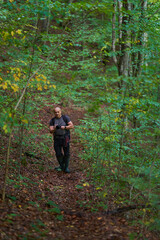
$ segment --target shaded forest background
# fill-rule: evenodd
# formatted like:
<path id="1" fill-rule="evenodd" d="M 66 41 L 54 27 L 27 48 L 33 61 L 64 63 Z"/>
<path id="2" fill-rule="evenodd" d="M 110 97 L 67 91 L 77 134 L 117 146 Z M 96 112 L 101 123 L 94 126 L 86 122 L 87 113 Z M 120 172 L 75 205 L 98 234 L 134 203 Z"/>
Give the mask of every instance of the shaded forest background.
<path id="1" fill-rule="evenodd" d="M 85 114 L 75 129 L 77 141 L 84 147 L 80 154 L 81 161 L 85 163 L 85 172 L 96 190 L 100 201 L 98 206 L 105 210 L 117 209 L 125 207 L 137 210 L 128 213 L 126 216 L 144 229 L 158 233 L 160 225 L 159 212 L 159 198 L 160 176 L 159 160 L 160 120 L 159 116 L 160 102 L 160 88 L 159 84 L 160 74 L 160 20 L 159 16 L 160 4 L 159 0 L 119 0 L 83 1 L 23 0 L 19 1 L 9 0 L 0 0 L 0 29 L 1 33 L 0 40 L 0 105 L 1 115 L 0 122 L 2 142 L 1 161 L 1 197 L 4 205 L 7 198 L 17 201 L 14 194 L 10 191 L 10 187 L 15 188 L 26 181 L 22 169 L 28 164 L 26 153 L 34 157 L 42 154 L 46 158 L 53 157 L 47 145 L 51 142 L 51 137 L 44 130 L 49 127 L 42 123 L 39 114 L 46 107 L 52 109 L 54 104 L 66 109 L 81 109 Z M 43 162 L 40 170 L 43 172 Z"/>

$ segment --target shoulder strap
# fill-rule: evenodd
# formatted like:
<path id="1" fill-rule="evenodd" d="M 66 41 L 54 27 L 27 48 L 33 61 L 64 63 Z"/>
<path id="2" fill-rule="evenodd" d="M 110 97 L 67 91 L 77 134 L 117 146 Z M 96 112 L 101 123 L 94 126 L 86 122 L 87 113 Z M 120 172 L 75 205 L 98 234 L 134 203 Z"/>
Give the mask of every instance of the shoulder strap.
<path id="1" fill-rule="evenodd" d="M 66 124 L 67 126 L 68 122 L 67 117 L 64 115 L 62 115 L 63 120 Z M 55 121 L 55 117 L 51 119 L 53 120 L 52 121 L 53 125 L 54 125 Z"/>
<path id="2" fill-rule="evenodd" d="M 62 117 L 64 121 L 66 124 L 67 126 L 68 124 L 68 120 L 66 116 L 67 115 L 62 115 Z M 66 130 L 69 136 L 70 136 L 70 130 Z"/>
<path id="3" fill-rule="evenodd" d="M 66 124 L 66 126 L 68 122 L 66 117 L 67 116 L 63 115 L 62 116 L 63 119 Z"/>
<path id="4" fill-rule="evenodd" d="M 55 123 L 55 118 L 56 117 L 52 118 L 52 122 L 54 126 Z"/>

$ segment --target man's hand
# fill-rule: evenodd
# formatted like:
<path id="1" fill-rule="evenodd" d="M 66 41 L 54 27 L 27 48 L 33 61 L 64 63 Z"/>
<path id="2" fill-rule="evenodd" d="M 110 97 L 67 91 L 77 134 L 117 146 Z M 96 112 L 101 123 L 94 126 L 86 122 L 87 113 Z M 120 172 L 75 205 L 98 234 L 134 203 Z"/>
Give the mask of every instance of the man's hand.
<path id="1" fill-rule="evenodd" d="M 61 129 L 61 126 L 57 125 L 56 124 L 56 129 Z"/>
<path id="2" fill-rule="evenodd" d="M 67 123 L 69 124 L 66 126 L 61 126 L 61 129 L 67 129 L 68 130 L 73 128 L 74 126 L 72 122 L 71 121 Z"/>
<path id="3" fill-rule="evenodd" d="M 50 126 L 49 129 L 50 133 L 54 133 L 54 132 L 56 128 L 56 126 Z"/>

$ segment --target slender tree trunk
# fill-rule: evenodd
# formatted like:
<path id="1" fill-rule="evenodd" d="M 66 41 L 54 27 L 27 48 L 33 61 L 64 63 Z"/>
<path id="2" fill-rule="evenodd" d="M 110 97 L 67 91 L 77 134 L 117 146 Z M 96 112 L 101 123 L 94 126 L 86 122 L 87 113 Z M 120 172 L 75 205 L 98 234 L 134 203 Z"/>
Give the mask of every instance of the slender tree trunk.
<path id="1" fill-rule="evenodd" d="M 136 53 L 133 51 L 131 55 L 131 68 L 132 76 L 134 77 L 136 74 Z M 132 28 L 131 35 L 131 49 L 133 49 L 136 43 L 136 33 Z M 135 5 L 133 4 L 131 4 L 131 10 L 134 11 L 135 9 Z M 133 18 L 132 21 L 134 21 Z"/>
<path id="2" fill-rule="evenodd" d="M 117 0 L 114 0 L 113 5 L 113 12 L 114 10 L 112 17 L 112 50 L 115 54 L 116 50 L 116 16 L 117 4 Z M 113 59 L 115 64 L 117 65 L 117 59 L 115 55 L 114 54 Z"/>
<path id="3" fill-rule="evenodd" d="M 145 31 L 143 34 L 143 47 L 146 47 L 147 39 L 148 39 L 148 35 Z M 144 11 L 148 10 L 147 9 L 147 0 L 144 2 Z M 145 58 L 146 57 L 144 54 L 143 58 L 143 62 L 144 64 Z M 146 66 L 148 66 L 147 61 L 145 63 Z"/>
<path id="4" fill-rule="evenodd" d="M 119 49 L 121 52 L 121 48 L 122 34 L 122 1 L 118 0 L 118 30 L 119 28 L 118 32 L 119 40 L 119 45 L 120 49 Z"/>
<path id="5" fill-rule="evenodd" d="M 143 30 L 143 21 L 145 17 L 145 11 L 147 7 L 147 2 L 146 0 L 142 0 L 141 2 L 140 9 L 141 7 L 140 23 L 140 27 L 138 37 L 138 45 L 139 49 L 138 53 L 137 66 L 136 76 L 142 75 L 141 74 L 142 66 L 144 59 L 144 55 L 142 51 L 142 49 L 144 45 L 144 38 L 145 34 Z"/>
<path id="6" fill-rule="evenodd" d="M 48 9 L 49 7 L 48 13 L 48 17 L 46 17 L 46 25 L 45 23 L 46 27 L 46 30 L 47 36 L 49 32 L 50 20 L 51 11 L 50 6 L 50 2 L 49 0 L 49 4 Z M 46 40 L 45 43 L 43 44 L 46 44 Z"/>
<path id="7" fill-rule="evenodd" d="M 121 119 L 122 117 L 121 128 L 120 135 L 119 146 L 118 161 L 118 166 L 117 164 L 118 172 L 118 178 L 120 177 L 120 173 L 122 162 L 122 153 L 123 147 L 125 136 L 125 128 L 126 126 L 125 121 L 127 116 L 126 115 L 126 111 L 125 107 L 126 103 L 126 98 L 128 90 L 128 84 L 125 84 L 123 87 L 124 91 L 123 89 L 123 101 L 121 109 L 122 109 L 121 112 L 122 116 Z"/>
<path id="8" fill-rule="evenodd" d="M 21 123 L 20 130 L 19 148 L 19 176 L 20 174 L 21 167 L 22 153 L 22 149 L 24 134 L 24 123 Z M 35 45 L 37 37 L 38 29 L 38 19 L 37 17 L 36 27 L 35 38 L 34 36 L 33 46 L 32 57 L 29 68 L 28 78 L 30 78 L 32 70 L 32 67 L 34 59 L 35 49 Z M 27 97 L 26 93 L 24 97 L 23 107 L 22 114 L 23 118 L 24 118 L 26 111 Z M 27 94 L 27 89 L 26 92 Z"/>
<path id="9" fill-rule="evenodd" d="M 121 59 L 122 65 L 122 75 L 127 76 L 128 76 L 128 59 L 129 61 L 128 57 L 127 46 L 128 48 L 127 42 L 126 44 L 128 37 L 128 33 L 126 27 L 128 21 L 128 17 L 127 14 L 124 14 L 122 20 L 122 25 L 123 29 L 122 36 L 122 42 L 121 47 L 122 55 Z M 128 8 L 128 4 L 127 0 L 125 0 L 123 3 L 123 7 L 127 12 Z"/>
<path id="10" fill-rule="evenodd" d="M 85 42 L 84 38 L 85 34 L 83 35 L 82 46 L 82 61 L 86 60 L 85 59 L 84 54 L 85 46 Z M 85 20 L 84 11 L 82 14 L 83 24 L 82 22 L 83 26 L 84 27 L 82 27 L 84 31 L 82 32 L 85 32 Z"/>
<path id="11" fill-rule="evenodd" d="M 118 1 L 118 31 L 119 47 L 119 52 L 121 52 L 122 48 L 121 49 L 122 39 L 122 2 L 119 0 Z M 119 77 L 120 76 L 122 75 L 123 63 L 119 61 L 121 60 L 120 58 L 120 54 L 117 60 L 117 65 Z M 118 84 L 120 90 L 123 84 L 123 80 L 120 80 L 120 81 Z"/>
<path id="12" fill-rule="evenodd" d="M 128 50 L 128 76 L 131 76 L 132 74 L 132 64 L 131 55 Z M 128 30 L 128 49 L 131 49 L 131 37 L 132 33 L 131 30 Z M 132 10 L 132 4 L 130 3 L 128 3 L 128 9 L 131 13 Z M 131 14 L 130 14 L 128 18 L 128 21 L 130 24 L 131 20 Z"/>
<path id="13" fill-rule="evenodd" d="M 13 127 L 12 126 L 11 131 L 9 136 L 8 145 L 7 151 L 6 166 L 5 170 L 4 183 L 2 193 L 2 200 L 4 203 L 5 199 L 6 193 L 6 188 L 8 176 L 9 166 L 9 162 L 10 152 L 11 140 Z"/>
<path id="14" fill-rule="evenodd" d="M 120 44 L 121 51 L 121 55 L 119 59 L 118 68 L 119 72 L 119 76 L 123 76 L 127 77 L 128 76 L 129 66 L 129 60 L 128 47 L 128 42 L 127 44 L 128 36 L 127 24 L 129 20 L 129 18 L 127 13 L 128 9 L 128 2 L 129 1 L 125 0 L 123 2 L 123 11 L 122 22 L 122 38 Z M 123 82 L 120 84 L 123 85 Z"/>

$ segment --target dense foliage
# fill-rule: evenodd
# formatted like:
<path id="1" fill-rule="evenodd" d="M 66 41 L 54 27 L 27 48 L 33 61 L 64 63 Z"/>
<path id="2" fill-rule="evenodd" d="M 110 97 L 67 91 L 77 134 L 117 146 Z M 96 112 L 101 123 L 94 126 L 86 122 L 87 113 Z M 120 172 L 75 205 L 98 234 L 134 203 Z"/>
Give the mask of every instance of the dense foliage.
<path id="1" fill-rule="evenodd" d="M 31 135 L 33 129 L 37 128 L 37 123 L 34 122 L 39 108 L 45 106 L 46 96 L 50 95 L 50 101 L 55 104 L 63 103 L 63 105 L 74 104 L 85 108 L 88 113 L 77 130 L 85 151 L 81 157 L 88 162 L 89 173 L 95 187 L 100 189 L 103 207 L 108 208 L 109 199 L 114 195 L 113 201 L 119 206 L 136 204 L 147 206 L 136 214 L 142 215 L 142 225 L 158 230 L 160 221 L 158 213 L 159 207 L 159 187 L 160 183 L 159 154 L 159 146 L 160 122 L 159 118 L 160 98 L 159 78 L 160 46 L 159 34 L 160 30 L 159 12 L 160 4 L 157 0 L 143 1 L 137 0 L 113 1 L 109 0 L 95 1 L 53 1 L 30 0 L 22 1 L 1 1 L 0 26 L 1 33 L 0 42 L 1 53 L 0 60 L 0 102 L 1 116 L 0 125 L 2 134 L 8 137 L 14 135 L 14 141 L 18 143 L 20 147 L 16 157 L 22 159 L 22 154 L 28 146 L 33 152 L 41 148 L 45 152 L 45 144 L 41 142 L 41 146 L 33 147 L 31 143 L 35 136 Z M 42 136 L 43 141 L 47 140 L 46 135 Z M 26 130 L 27 139 L 23 136 Z M 8 149 L 8 162 L 10 149 Z M 42 126 L 38 125 L 40 131 Z"/>

